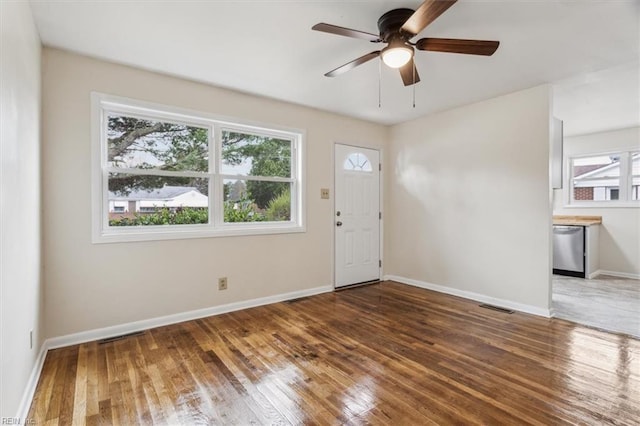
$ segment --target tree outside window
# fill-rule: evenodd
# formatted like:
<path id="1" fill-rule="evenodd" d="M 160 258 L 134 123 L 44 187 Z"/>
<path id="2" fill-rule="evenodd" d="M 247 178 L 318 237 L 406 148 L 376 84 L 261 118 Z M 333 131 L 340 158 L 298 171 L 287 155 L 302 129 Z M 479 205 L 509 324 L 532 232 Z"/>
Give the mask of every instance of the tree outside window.
<path id="1" fill-rule="evenodd" d="M 100 139 L 102 165 L 99 173 L 104 186 L 102 214 L 106 217 L 101 230 L 134 229 L 199 225 L 214 229 L 233 229 L 244 224 L 272 229 L 279 223 L 300 228 L 299 217 L 300 209 L 298 155 L 301 135 L 285 131 L 275 131 L 219 122 L 208 117 L 186 116 L 161 109 L 157 110 L 107 102 L 99 97 L 96 102 L 101 114 Z"/>

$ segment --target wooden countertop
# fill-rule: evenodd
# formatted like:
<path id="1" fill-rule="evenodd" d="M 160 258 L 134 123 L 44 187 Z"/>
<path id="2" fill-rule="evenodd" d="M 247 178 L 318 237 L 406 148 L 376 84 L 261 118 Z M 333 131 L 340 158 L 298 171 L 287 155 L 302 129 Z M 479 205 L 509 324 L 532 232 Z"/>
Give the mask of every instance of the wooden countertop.
<path id="1" fill-rule="evenodd" d="M 553 225 L 568 225 L 587 226 L 598 225 L 602 223 L 602 216 L 575 216 L 557 215 L 553 215 Z"/>

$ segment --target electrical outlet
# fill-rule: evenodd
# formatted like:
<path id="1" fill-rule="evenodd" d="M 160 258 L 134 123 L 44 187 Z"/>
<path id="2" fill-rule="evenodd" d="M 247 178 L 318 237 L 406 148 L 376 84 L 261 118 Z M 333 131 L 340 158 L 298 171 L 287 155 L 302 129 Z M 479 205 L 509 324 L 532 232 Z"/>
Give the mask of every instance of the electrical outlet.
<path id="1" fill-rule="evenodd" d="M 321 188 L 321 199 L 329 199 L 330 195 L 330 190 L 327 188 Z"/>
<path id="2" fill-rule="evenodd" d="M 227 277 L 222 277 L 218 279 L 218 289 L 221 290 L 226 290 L 227 288 Z"/>

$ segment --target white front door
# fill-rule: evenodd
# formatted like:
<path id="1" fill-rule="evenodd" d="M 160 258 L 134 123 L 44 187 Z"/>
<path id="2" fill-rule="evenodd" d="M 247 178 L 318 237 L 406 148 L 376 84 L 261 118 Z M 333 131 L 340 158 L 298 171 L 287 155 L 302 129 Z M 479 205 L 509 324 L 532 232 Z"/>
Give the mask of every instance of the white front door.
<path id="1" fill-rule="evenodd" d="M 334 211 L 336 287 L 380 279 L 380 231 L 379 178 L 380 174 L 379 163 L 379 152 L 375 150 L 336 144 L 335 149 L 335 213 Z"/>

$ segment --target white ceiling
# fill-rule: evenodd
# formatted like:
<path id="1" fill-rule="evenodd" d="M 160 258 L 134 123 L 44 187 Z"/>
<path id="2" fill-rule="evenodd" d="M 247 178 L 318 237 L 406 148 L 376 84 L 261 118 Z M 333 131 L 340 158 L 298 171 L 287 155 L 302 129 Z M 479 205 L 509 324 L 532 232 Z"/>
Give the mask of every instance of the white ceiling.
<path id="1" fill-rule="evenodd" d="M 578 75 L 557 82 L 554 86 L 554 115 L 564 121 L 564 135 L 569 136 L 586 134 L 610 130 L 640 126 L 640 71 L 639 62 L 635 61 L 603 70 Z"/>
<path id="2" fill-rule="evenodd" d="M 251 1 L 159 1 L 85 0 L 81 1 L 31 0 L 36 23 L 44 44 L 108 60 L 386 124 L 403 122 L 423 115 L 545 83 L 557 83 L 557 93 L 569 100 L 557 99 L 556 106 L 564 105 L 561 113 L 569 118 L 572 104 L 580 107 L 578 116 L 601 116 L 588 111 L 589 83 L 597 79 L 595 90 L 599 99 L 606 85 L 593 76 L 611 77 L 610 69 L 621 71 L 635 87 L 633 91 L 618 87 L 609 101 L 619 103 L 623 109 L 635 104 L 635 126 L 640 120 L 637 106 L 640 2 L 636 0 L 499 0 L 461 0 L 425 29 L 418 37 L 469 38 L 501 41 L 500 47 L 492 57 L 417 51 L 416 62 L 422 81 L 415 86 L 416 107 L 412 106 L 413 87 L 405 88 L 396 70 L 381 67 L 381 88 L 382 106 L 378 107 L 379 61 L 374 60 L 338 77 L 326 78 L 323 73 L 380 47 L 365 41 L 312 31 L 313 24 L 324 22 L 377 34 L 376 20 L 388 10 L 401 7 L 417 8 L 422 1 L 255 0 Z M 617 126 L 608 119 L 606 126 Z"/>

